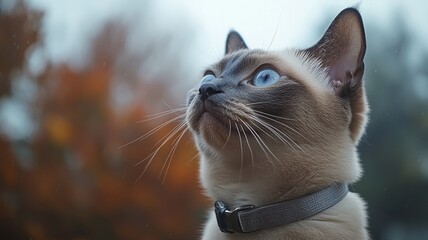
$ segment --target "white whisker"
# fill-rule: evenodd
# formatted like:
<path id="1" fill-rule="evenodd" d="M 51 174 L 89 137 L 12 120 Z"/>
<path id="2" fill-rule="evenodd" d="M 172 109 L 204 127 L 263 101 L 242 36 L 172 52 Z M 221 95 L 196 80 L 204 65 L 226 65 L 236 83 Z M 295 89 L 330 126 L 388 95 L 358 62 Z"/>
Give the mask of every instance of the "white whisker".
<path id="1" fill-rule="evenodd" d="M 150 155 L 145 158 L 141 160 L 136 164 L 133 166 L 136 167 L 142 163 L 144 162 L 151 157 L 154 153 L 151 153 Z"/>
<path id="2" fill-rule="evenodd" d="M 169 110 L 154 114 L 146 116 L 144 119 L 137 122 L 135 123 L 141 123 L 149 121 L 162 117 L 172 114 L 177 113 L 179 112 L 187 109 L 188 108 L 185 107 L 181 108 L 173 109 Z"/>
<path id="3" fill-rule="evenodd" d="M 161 175 L 172 153 L 176 142 L 179 136 L 177 136 L 173 142 L 170 144 L 173 146 L 169 152 L 163 164 L 159 174 L 158 177 L 159 180 Z M 184 124 L 182 124 L 180 125 L 175 127 L 171 132 L 164 136 L 165 139 L 165 136 L 169 136 L 171 134 L 173 136 L 181 130 Z M 160 142 L 158 141 L 159 142 L 155 144 L 155 146 Z M 159 140 L 162 141 L 162 140 L 163 139 Z"/>
<path id="4" fill-rule="evenodd" d="M 247 135 L 246 135 L 244 130 L 242 126 L 242 125 L 240 126 L 246 141 L 248 147 L 250 152 L 251 158 L 252 166 L 254 166 L 254 158 L 251 146 L 248 139 Z"/>
<path id="5" fill-rule="evenodd" d="M 260 101 L 262 102 L 249 103 L 245 103 L 245 105 L 249 106 L 258 105 L 265 104 L 269 104 L 272 102 L 270 101 Z"/>
<path id="6" fill-rule="evenodd" d="M 267 116 L 280 119 L 290 121 L 297 121 L 297 119 L 287 118 L 271 114 L 256 110 L 252 110 L 256 113 Z"/>
<path id="7" fill-rule="evenodd" d="M 180 130 L 181 130 L 181 128 L 185 125 L 187 124 L 184 122 L 178 124 L 173 128 L 159 140 L 154 144 L 153 148 L 157 148 L 155 147 L 157 146 L 165 139 L 172 134 L 174 134 Z"/>
<path id="8" fill-rule="evenodd" d="M 179 136 L 177 140 L 176 140 L 172 149 L 170 153 L 169 161 L 167 167 L 165 171 L 165 174 L 163 178 L 162 183 L 163 184 L 165 180 L 169 169 L 172 162 L 173 157 L 176 150 L 178 146 L 180 141 L 188 129 L 187 127 L 186 127 Z"/>
<path id="9" fill-rule="evenodd" d="M 284 123 L 269 117 L 262 115 L 257 115 L 259 116 L 272 121 L 277 123 L 281 125 L 294 132 L 306 140 L 309 141 L 308 139 L 296 130 L 290 126 Z"/>
<path id="10" fill-rule="evenodd" d="M 270 154 L 278 161 L 279 161 L 278 157 L 277 157 L 264 141 L 263 141 L 261 137 L 259 136 L 260 139 L 262 143 Z M 274 140 L 276 140 L 276 138 L 271 135 L 264 130 L 256 124 L 252 125 L 255 126 L 257 128 L 269 137 L 273 139 Z M 254 132 L 258 135 L 256 131 L 253 128 Z"/>
<path id="11" fill-rule="evenodd" d="M 253 118 L 259 120 L 264 124 L 270 128 L 271 128 L 277 132 L 279 134 L 285 137 L 286 138 L 298 148 L 303 152 L 305 153 L 304 149 L 298 144 L 290 137 L 287 134 L 271 124 L 267 122 L 257 118 Z M 269 120 L 276 122 L 284 126 L 286 126 L 289 130 L 290 128 L 292 129 L 291 127 L 285 124 L 275 120 L 268 117 L 257 114 L 257 116 L 262 117 Z M 286 141 L 288 145 L 294 149 L 294 147 Z M 292 132 L 297 132 L 297 131 L 293 129 Z M 298 134 L 301 136 L 301 135 L 299 132 Z M 304 138 L 307 140 L 305 137 Z"/>
<path id="12" fill-rule="evenodd" d="M 231 134 L 231 126 L 232 128 L 230 119 L 228 120 L 229 128 L 228 136 L 223 146 L 222 147 L 223 150 L 224 148 L 228 142 L 230 138 Z"/>
<path id="13" fill-rule="evenodd" d="M 187 161 L 187 165 L 188 165 L 195 159 L 200 156 L 200 154 L 198 151 L 196 155 L 195 153 L 195 157 L 194 155 L 190 160 Z"/>
<path id="14" fill-rule="evenodd" d="M 163 142 L 154 152 L 150 158 L 146 166 L 143 171 L 137 179 L 136 181 L 138 181 L 145 173 L 155 157 L 162 147 L 171 139 L 187 124 L 183 123 L 177 129 L 177 126 L 175 127 L 176 129 L 172 132 L 170 134 L 166 135 L 167 137 Z"/>
<path id="15" fill-rule="evenodd" d="M 240 149 L 240 166 L 239 181 L 241 181 L 243 168 L 243 148 L 241 136 L 237 123 L 235 122 L 236 129 L 239 137 Z"/>
<path id="16" fill-rule="evenodd" d="M 252 119 L 273 133 L 277 138 L 279 140 L 285 144 L 288 145 L 295 150 L 293 146 L 285 139 L 283 138 L 285 137 L 289 140 L 295 144 L 293 140 L 284 133 L 278 129 L 274 126 L 262 120 L 255 117 L 251 117 L 251 119 Z M 267 134 L 265 131 L 256 125 L 260 130 Z M 272 138 L 276 140 L 273 136 L 269 135 Z"/>
<path id="17" fill-rule="evenodd" d="M 158 131 L 169 124 L 170 124 L 175 121 L 181 118 L 183 118 L 185 117 L 185 113 L 167 121 L 158 126 L 146 133 L 139 137 L 129 142 L 118 147 L 118 149 L 122 148 L 138 141 L 144 140 L 146 138 L 150 136 Z"/>
<path id="18" fill-rule="evenodd" d="M 241 119 L 239 119 L 249 130 L 255 138 L 258 143 L 268 159 L 271 160 L 268 153 L 269 152 L 275 159 L 279 161 L 279 159 L 277 158 L 259 135 L 249 123 L 247 123 Z M 268 152 L 266 152 L 267 150 Z"/>

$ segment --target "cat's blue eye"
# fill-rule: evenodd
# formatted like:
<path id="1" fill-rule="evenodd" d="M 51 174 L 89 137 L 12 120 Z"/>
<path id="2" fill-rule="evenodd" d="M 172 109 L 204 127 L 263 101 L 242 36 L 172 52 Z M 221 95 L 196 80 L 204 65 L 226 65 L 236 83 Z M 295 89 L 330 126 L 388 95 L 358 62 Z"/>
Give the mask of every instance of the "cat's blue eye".
<path id="1" fill-rule="evenodd" d="M 212 74 L 208 74 L 204 76 L 201 80 L 200 85 L 201 85 L 212 82 L 212 81 L 216 79 L 216 77 Z"/>
<path id="2" fill-rule="evenodd" d="M 263 69 L 256 74 L 253 80 L 253 85 L 256 86 L 268 86 L 273 84 L 279 80 L 280 78 L 280 77 L 279 73 L 278 73 L 272 69 Z"/>

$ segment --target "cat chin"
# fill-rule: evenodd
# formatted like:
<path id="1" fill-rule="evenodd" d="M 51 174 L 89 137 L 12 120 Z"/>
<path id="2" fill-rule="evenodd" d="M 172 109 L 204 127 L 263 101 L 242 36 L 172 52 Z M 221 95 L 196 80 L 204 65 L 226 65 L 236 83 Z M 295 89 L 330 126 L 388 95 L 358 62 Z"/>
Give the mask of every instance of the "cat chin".
<path id="1" fill-rule="evenodd" d="M 220 149 L 224 147 L 224 144 L 227 140 L 229 131 L 229 127 L 224 123 L 216 116 L 208 112 L 204 112 L 199 119 L 199 133 L 203 140 L 211 147 L 215 149 Z"/>

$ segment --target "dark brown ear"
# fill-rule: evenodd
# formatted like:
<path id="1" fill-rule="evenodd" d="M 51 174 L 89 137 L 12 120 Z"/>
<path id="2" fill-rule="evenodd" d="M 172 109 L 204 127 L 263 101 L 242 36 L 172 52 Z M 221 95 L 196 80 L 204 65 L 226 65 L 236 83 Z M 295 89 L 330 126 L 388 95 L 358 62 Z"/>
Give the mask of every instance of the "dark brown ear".
<path id="1" fill-rule="evenodd" d="M 240 49 L 246 49 L 248 48 L 245 43 L 243 39 L 237 31 L 231 30 L 228 35 L 227 37 L 225 50 L 225 54 L 227 54 L 236 51 Z"/>
<path id="2" fill-rule="evenodd" d="M 316 45 L 306 50 L 311 56 L 320 60 L 322 65 L 328 69 L 328 73 L 331 79 L 332 86 L 336 88 L 337 93 L 343 97 L 348 93 L 349 88 L 354 88 L 360 85 L 364 71 L 364 64 L 363 60 L 366 48 L 365 31 L 360 13 L 355 8 L 349 8 L 342 11 L 333 21 L 323 36 Z"/>

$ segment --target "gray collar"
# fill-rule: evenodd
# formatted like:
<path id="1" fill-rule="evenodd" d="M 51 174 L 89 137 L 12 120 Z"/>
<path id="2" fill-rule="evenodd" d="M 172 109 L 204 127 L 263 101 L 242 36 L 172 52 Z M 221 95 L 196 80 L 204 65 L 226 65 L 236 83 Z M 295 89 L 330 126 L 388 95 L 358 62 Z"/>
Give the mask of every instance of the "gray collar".
<path id="1" fill-rule="evenodd" d="M 218 226 L 222 232 L 231 233 L 237 232 L 244 233 L 252 232 L 277 226 L 291 223 L 311 217 L 333 206 L 342 200 L 348 194 L 348 185 L 345 183 L 336 183 L 319 191 L 294 199 L 267 205 L 257 207 L 250 205 L 241 206 L 231 210 L 222 201 L 215 201 L 215 212 L 217 219 Z"/>

